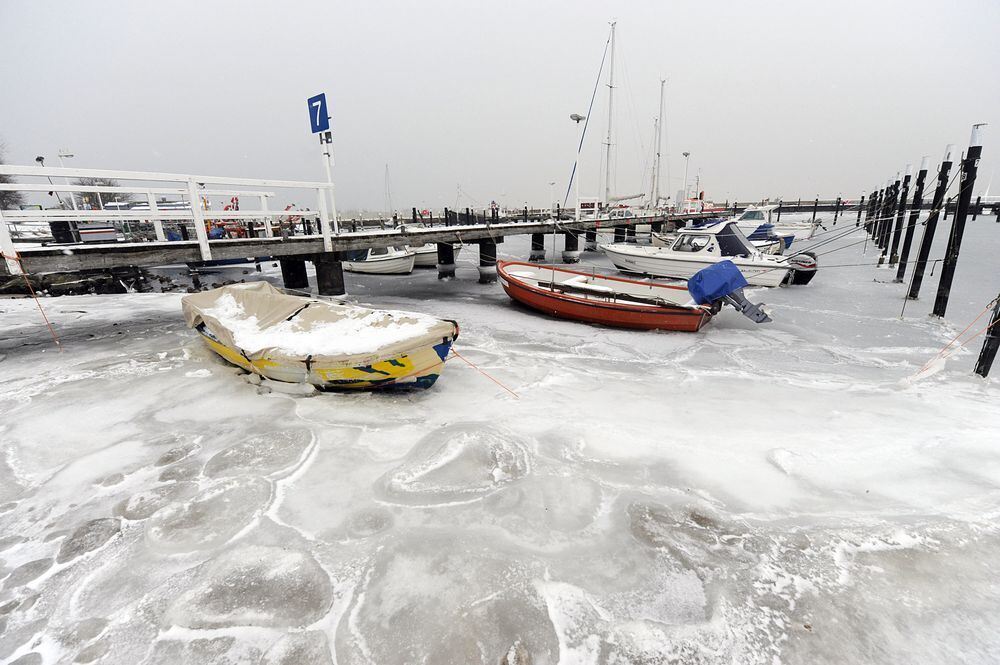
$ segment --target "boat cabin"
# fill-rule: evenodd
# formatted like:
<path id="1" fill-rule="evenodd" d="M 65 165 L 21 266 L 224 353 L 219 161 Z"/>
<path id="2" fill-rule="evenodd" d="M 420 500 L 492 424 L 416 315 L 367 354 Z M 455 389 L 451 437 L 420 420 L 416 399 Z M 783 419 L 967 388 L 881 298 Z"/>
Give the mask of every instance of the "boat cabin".
<path id="1" fill-rule="evenodd" d="M 679 230 L 677 239 L 669 249 L 673 252 L 682 252 L 686 254 L 706 254 L 715 256 L 738 257 L 744 256 L 749 257 L 759 253 L 740 231 L 734 222 L 721 222 L 708 227 L 683 229 Z"/>
<path id="2" fill-rule="evenodd" d="M 779 206 L 775 205 L 769 205 L 767 206 L 756 206 L 748 208 L 735 220 L 738 223 L 749 225 L 751 223 L 762 224 L 766 222 L 771 222 L 771 214 Z"/>

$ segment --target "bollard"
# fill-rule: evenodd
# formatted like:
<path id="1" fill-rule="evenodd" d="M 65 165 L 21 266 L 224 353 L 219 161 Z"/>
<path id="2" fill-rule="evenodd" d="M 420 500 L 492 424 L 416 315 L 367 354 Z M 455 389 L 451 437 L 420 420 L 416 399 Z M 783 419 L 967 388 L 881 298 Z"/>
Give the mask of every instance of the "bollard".
<path id="1" fill-rule="evenodd" d="M 313 261 L 316 272 L 317 291 L 320 295 L 335 296 L 344 295 L 346 291 L 341 256 L 339 252 L 331 252 L 314 255 Z"/>
<path id="2" fill-rule="evenodd" d="M 902 184 L 901 192 L 899 200 L 898 213 L 896 217 L 895 228 L 892 234 L 891 246 L 889 253 L 889 266 L 895 265 L 898 260 L 898 256 L 897 252 L 900 240 L 907 207 L 907 200 L 909 185 L 912 175 L 912 164 L 907 164 L 904 178 Z"/>
<path id="3" fill-rule="evenodd" d="M 929 166 L 929 159 L 925 155 L 922 159 L 916 182 L 909 220 L 906 226 L 902 249 L 895 281 L 899 283 L 903 282 L 906 265 L 912 244 L 913 236 L 920 212 L 925 181 Z"/>
<path id="4" fill-rule="evenodd" d="M 279 263 L 284 287 L 287 289 L 309 289 L 308 277 L 306 269 L 305 260 L 295 257 L 279 258 Z"/>
<path id="5" fill-rule="evenodd" d="M 545 253 L 544 234 L 542 233 L 533 233 L 531 236 L 531 251 L 529 257 L 529 261 L 544 261 L 546 257 Z"/>
<path id="6" fill-rule="evenodd" d="M 982 124 L 973 125 L 969 148 L 963 161 L 960 179 L 960 188 L 950 236 L 943 263 L 933 314 L 940 317 L 945 315 L 959 255 L 972 195 L 982 151 L 981 128 Z"/>
<path id="7" fill-rule="evenodd" d="M 448 242 L 443 243 L 437 243 L 437 263 L 438 279 L 451 279 L 455 278 L 456 270 L 455 255 L 453 243 Z"/>
<path id="8" fill-rule="evenodd" d="M 579 238 L 577 232 L 573 231 L 568 231 L 563 233 L 564 239 L 564 250 L 562 253 L 562 259 L 563 263 L 579 263 L 581 254 L 579 250 Z"/>
<path id="9" fill-rule="evenodd" d="M 478 239 L 480 260 L 479 269 L 479 284 L 486 284 L 494 283 L 497 279 L 496 262 L 497 255 L 496 242 L 491 239 Z"/>
<path id="10" fill-rule="evenodd" d="M 925 222 L 909 292 L 906 298 L 917 299 L 927 261 L 931 248 L 945 193 L 948 188 L 948 180 L 953 162 L 956 148 L 955 144 L 949 144 L 946 148 L 945 156 L 939 168 L 938 179 L 928 218 Z"/>
<path id="11" fill-rule="evenodd" d="M 985 378 L 989 373 L 993 362 L 1000 346 L 1000 295 L 995 301 L 990 323 L 987 329 L 985 340 L 976 364 L 975 373 Z"/>

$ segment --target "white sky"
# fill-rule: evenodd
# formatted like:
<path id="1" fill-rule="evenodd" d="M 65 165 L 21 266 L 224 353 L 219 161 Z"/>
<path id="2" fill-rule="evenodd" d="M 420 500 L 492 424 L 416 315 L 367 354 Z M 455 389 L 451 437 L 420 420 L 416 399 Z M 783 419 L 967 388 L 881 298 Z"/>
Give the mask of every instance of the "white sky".
<path id="1" fill-rule="evenodd" d="M 510 205 L 547 205 L 551 180 L 561 200 L 574 159 L 578 129 L 567 116 L 586 112 L 611 19 L 618 20 L 615 192 L 630 193 L 647 189 L 660 74 L 667 77 L 667 132 L 672 194 L 682 183 L 684 149 L 691 152 L 691 179 L 698 170 L 710 199 L 858 195 L 927 153 L 936 165 L 949 141 L 965 147 L 972 122 L 988 122 L 979 190 L 990 180 L 1000 133 L 1000 47 L 1000 1 L 879 2 L 435 2 L 137 2 L 0 0 L 0 138 L 8 144 L 8 163 L 31 164 L 37 154 L 54 159 L 60 146 L 75 151 L 74 166 L 273 178 L 323 179 L 318 143 L 309 132 L 305 98 L 324 90 L 331 101 L 337 160 L 338 205 L 342 209 L 385 208 L 385 167 L 389 163 L 393 202 L 397 208 L 485 206 L 493 198 Z M 606 127 L 606 88 L 600 89 L 581 168 L 584 194 L 599 195 L 599 150 Z"/>

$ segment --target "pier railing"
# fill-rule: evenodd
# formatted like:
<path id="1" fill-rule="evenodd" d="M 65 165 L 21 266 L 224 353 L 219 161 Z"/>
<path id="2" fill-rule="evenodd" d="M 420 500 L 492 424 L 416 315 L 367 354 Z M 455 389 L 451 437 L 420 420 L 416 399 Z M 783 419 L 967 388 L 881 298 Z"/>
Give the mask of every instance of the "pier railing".
<path id="1" fill-rule="evenodd" d="M 307 235 L 323 238 L 324 251 L 332 251 L 332 236 L 340 233 L 331 183 L 318 182 L 237 178 L 180 174 L 49 167 L 0 165 L 0 175 L 32 178 L 43 182 L 0 183 L 0 191 L 18 191 L 26 193 L 68 193 L 69 206 L 59 197 L 64 207 L 48 209 L 0 210 L 0 246 L 7 269 L 12 274 L 22 274 L 14 242 L 18 224 L 60 221 L 87 222 L 112 222 L 141 221 L 152 225 L 156 243 L 168 241 L 164 223 L 175 227 L 186 240 L 192 228 L 203 261 L 213 260 L 209 241 L 210 227 L 234 223 L 248 236 L 253 237 L 259 230 L 264 237 L 274 237 L 276 225 L 279 233 L 295 218 L 317 219 L 317 229 L 307 226 Z M 316 198 L 316 208 L 269 210 L 268 200 L 275 196 L 273 189 L 314 191 Z M 241 197 L 238 204 L 221 210 L 211 210 L 212 199 Z M 72 184 L 69 179 L 99 179 L 116 181 L 118 185 Z M 99 207 L 77 201 L 77 194 L 97 194 Z M 139 198 L 145 205 L 123 208 L 114 200 Z M 257 201 L 257 209 L 246 209 L 243 200 Z"/>

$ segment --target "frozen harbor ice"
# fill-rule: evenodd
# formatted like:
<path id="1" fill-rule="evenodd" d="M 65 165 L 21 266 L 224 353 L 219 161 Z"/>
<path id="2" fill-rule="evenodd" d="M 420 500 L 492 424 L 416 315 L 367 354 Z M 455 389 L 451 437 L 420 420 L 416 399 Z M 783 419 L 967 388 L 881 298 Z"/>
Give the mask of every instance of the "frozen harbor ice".
<path id="1" fill-rule="evenodd" d="M 35 663 L 603 663 L 992 663 L 1000 659 L 1000 597 L 993 569 L 1000 543 L 1000 388 L 971 374 L 979 339 L 923 381 L 907 381 L 997 294 L 1000 225 L 982 217 L 970 224 L 947 320 L 928 318 L 936 273 L 899 319 L 903 288 L 858 245 L 821 257 L 821 272 L 809 287 L 752 290 L 750 299 L 767 302 L 775 322 L 757 327 L 730 309 L 697 334 L 627 332 L 549 319 L 512 305 L 498 285 L 478 285 L 472 262 L 459 264 L 458 281 L 439 283 L 433 270 L 402 277 L 349 277 L 348 290 L 362 303 L 457 319 L 460 352 L 518 394 L 517 400 L 456 359 L 429 391 L 394 394 L 323 394 L 309 398 L 262 392 L 208 351 L 182 321 L 178 294 L 67 297 L 43 301 L 66 347 L 55 353 L 31 300 L 0 300 L 4 323 L 0 348 L 0 662 Z M 526 238 L 500 244 L 500 253 L 525 258 Z M 584 261 L 606 267 L 603 257 L 588 252 Z"/>

